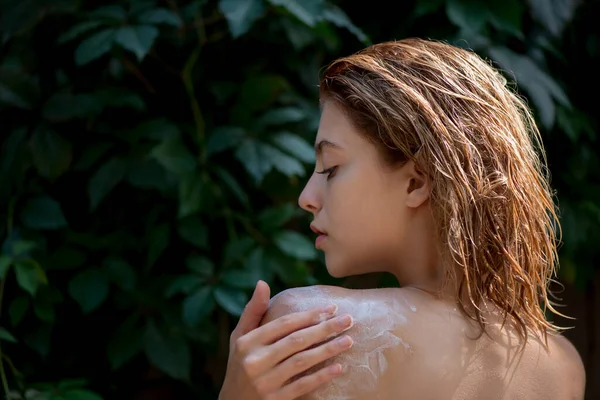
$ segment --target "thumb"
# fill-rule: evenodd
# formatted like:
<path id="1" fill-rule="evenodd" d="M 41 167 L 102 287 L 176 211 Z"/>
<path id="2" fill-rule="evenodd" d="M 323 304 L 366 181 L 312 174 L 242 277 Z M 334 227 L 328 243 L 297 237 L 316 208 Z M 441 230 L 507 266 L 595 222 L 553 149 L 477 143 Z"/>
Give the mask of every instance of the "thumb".
<path id="1" fill-rule="evenodd" d="M 260 322 L 268 308 L 270 297 L 270 287 L 266 282 L 259 280 L 256 286 L 252 297 L 247 304 L 243 312 L 235 329 L 236 335 L 238 337 L 247 333 L 255 329 L 259 326 Z"/>

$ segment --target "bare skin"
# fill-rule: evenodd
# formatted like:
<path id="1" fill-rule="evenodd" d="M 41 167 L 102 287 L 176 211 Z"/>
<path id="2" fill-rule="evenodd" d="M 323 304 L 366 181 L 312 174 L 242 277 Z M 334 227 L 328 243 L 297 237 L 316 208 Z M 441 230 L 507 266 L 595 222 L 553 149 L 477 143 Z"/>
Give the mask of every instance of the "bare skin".
<path id="1" fill-rule="evenodd" d="M 458 311 L 452 302 L 438 299 L 429 294 L 415 288 L 394 288 L 363 290 L 351 290 L 338 287 L 317 286 L 315 287 L 290 289 L 273 298 L 262 325 L 285 314 L 299 311 L 318 303 L 337 303 L 340 307 L 338 312 L 354 314 L 354 326 L 346 332 L 355 340 L 355 346 L 342 356 L 335 357 L 327 363 L 341 363 L 345 369 L 343 374 L 324 388 L 301 398 L 307 400 L 342 399 L 346 400 L 449 399 L 455 400 L 470 399 L 579 400 L 584 398 L 585 375 L 581 359 L 571 343 L 560 335 L 549 335 L 547 351 L 540 340 L 531 335 L 522 351 L 516 334 L 511 327 L 500 329 L 501 321 L 489 312 L 489 335 L 478 336 L 479 329 Z M 364 372 L 364 353 L 371 351 L 373 347 L 378 347 L 387 364 L 386 368 L 370 364 L 371 371 Z M 378 327 L 400 339 L 387 348 L 373 340 Z M 359 310 L 367 302 L 378 304 L 384 312 L 366 315 Z M 381 362 L 371 356 L 369 363 Z M 377 316 L 386 314 L 389 319 L 384 320 Z"/>
<path id="2" fill-rule="evenodd" d="M 341 365 L 332 362 L 326 367 L 315 368 L 311 373 L 290 383 L 290 379 L 305 369 L 293 361 L 300 357 L 306 361 L 305 367 L 310 367 L 318 364 L 349 349 L 353 341 L 349 339 L 344 343 L 322 343 L 327 337 L 343 332 L 351 321 L 344 321 L 334 317 L 337 307 L 333 305 L 323 305 L 276 318 L 262 326 L 258 326 L 268 307 L 270 295 L 270 288 L 265 282 L 259 281 L 253 294 L 231 335 L 229 357 L 225 379 L 218 400 L 232 400 L 241 398 L 245 400 L 292 400 L 312 391 L 329 382 L 341 373 Z"/>

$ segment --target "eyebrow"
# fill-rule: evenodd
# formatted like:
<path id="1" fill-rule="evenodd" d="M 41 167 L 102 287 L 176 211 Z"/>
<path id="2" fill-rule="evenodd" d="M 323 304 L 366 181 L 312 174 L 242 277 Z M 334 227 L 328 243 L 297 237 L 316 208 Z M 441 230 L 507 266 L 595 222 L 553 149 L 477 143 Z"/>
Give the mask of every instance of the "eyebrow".
<path id="1" fill-rule="evenodd" d="M 337 144 L 328 140 L 322 140 L 317 143 L 314 145 L 316 155 L 319 156 L 321 155 L 324 149 L 324 148 L 328 147 L 336 149 L 340 149 L 342 147 Z"/>

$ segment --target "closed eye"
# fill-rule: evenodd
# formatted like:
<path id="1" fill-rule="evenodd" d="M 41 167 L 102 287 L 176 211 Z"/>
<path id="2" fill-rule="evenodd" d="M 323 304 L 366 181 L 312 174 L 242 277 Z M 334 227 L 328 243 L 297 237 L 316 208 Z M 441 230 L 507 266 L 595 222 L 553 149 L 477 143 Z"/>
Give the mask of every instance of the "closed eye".
<path id="1" fill-rule="evenodd" d="M 333 175 L 337 168 L 337 166 L 333 166 L 333 167 L 320 171 L 316 171 L 317 174 L 327 174 L 327 180 L 331 179 L 333 176 Z"/>

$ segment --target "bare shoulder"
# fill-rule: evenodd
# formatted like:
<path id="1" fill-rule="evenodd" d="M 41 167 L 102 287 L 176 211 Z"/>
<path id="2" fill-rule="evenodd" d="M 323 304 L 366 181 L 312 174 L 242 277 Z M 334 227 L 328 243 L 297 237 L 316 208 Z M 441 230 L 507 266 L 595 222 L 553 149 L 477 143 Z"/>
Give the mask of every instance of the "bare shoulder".
<path id="1" fill-rule="evenodd" d="M 576 349 L 568 339 L 561 335 L 549 335 L 549 360 L 553 366 L 557 369 L 556 374 L 563 377 L 565 383 L 569 386 L 571 395 L 570 399 L 577 400 L 584 399 L 586 380 L 585 368 L 581 357 Z"/>
<path id="2" fill-rule="evenodd" d="M 303 398 L 303 400 L 335 398 L 341 400 L 351 399 L 360 400 L 372 398 L 372 393 L 377 393 L 381 399 L 396 398 L 394 394 L 387 396 L 383 393 L 394 386 L 385 382 L 401 382 L 404 375 L 402 371 L 413 354 L 412 336 L 409 332 L 414 324 L 409 323 L 412 311 L 410 302 L 401 301 L 400 289 L 388 290 L 384 289 L 354 290 L 330 286 L 310 286 L 285 290 L 272 298 L 263 324 L 287 314 L 304 311 L 317 307 L 336 303 L 338 307 L 338 315 L 347 313 L 353 317 L 354 325 L 346 333 L 354 339 L 353 348 L 324 363 L 340 362 L 344 369 L 344 374 L 316 392 Z M 321 368 L 323 364 L 316 367 Z"/>
<path id="3" fill-rule="evenodd" d="M 405 315 L 416 309 L 408 298 L 409 294 L 403 295 L 404 289 L 397 288 L 391 289 L 380 289 L 354 290 L 335 286 L 319 285 L 302 287 L 290 288 L 279 293 L 270 300 L 269 308 L 263 322 L 269 321 L 290 313 L 306 311 L 316 307 L 325 306 L 329 304 L 336 304 L 340 313 L 349 313 L 358 321 L 368 313 L 373 317 L 382 314 L 397 318 L 401 321 L 407 319 Z M 370 322 L 374 322 L 371 317 Z"/>

